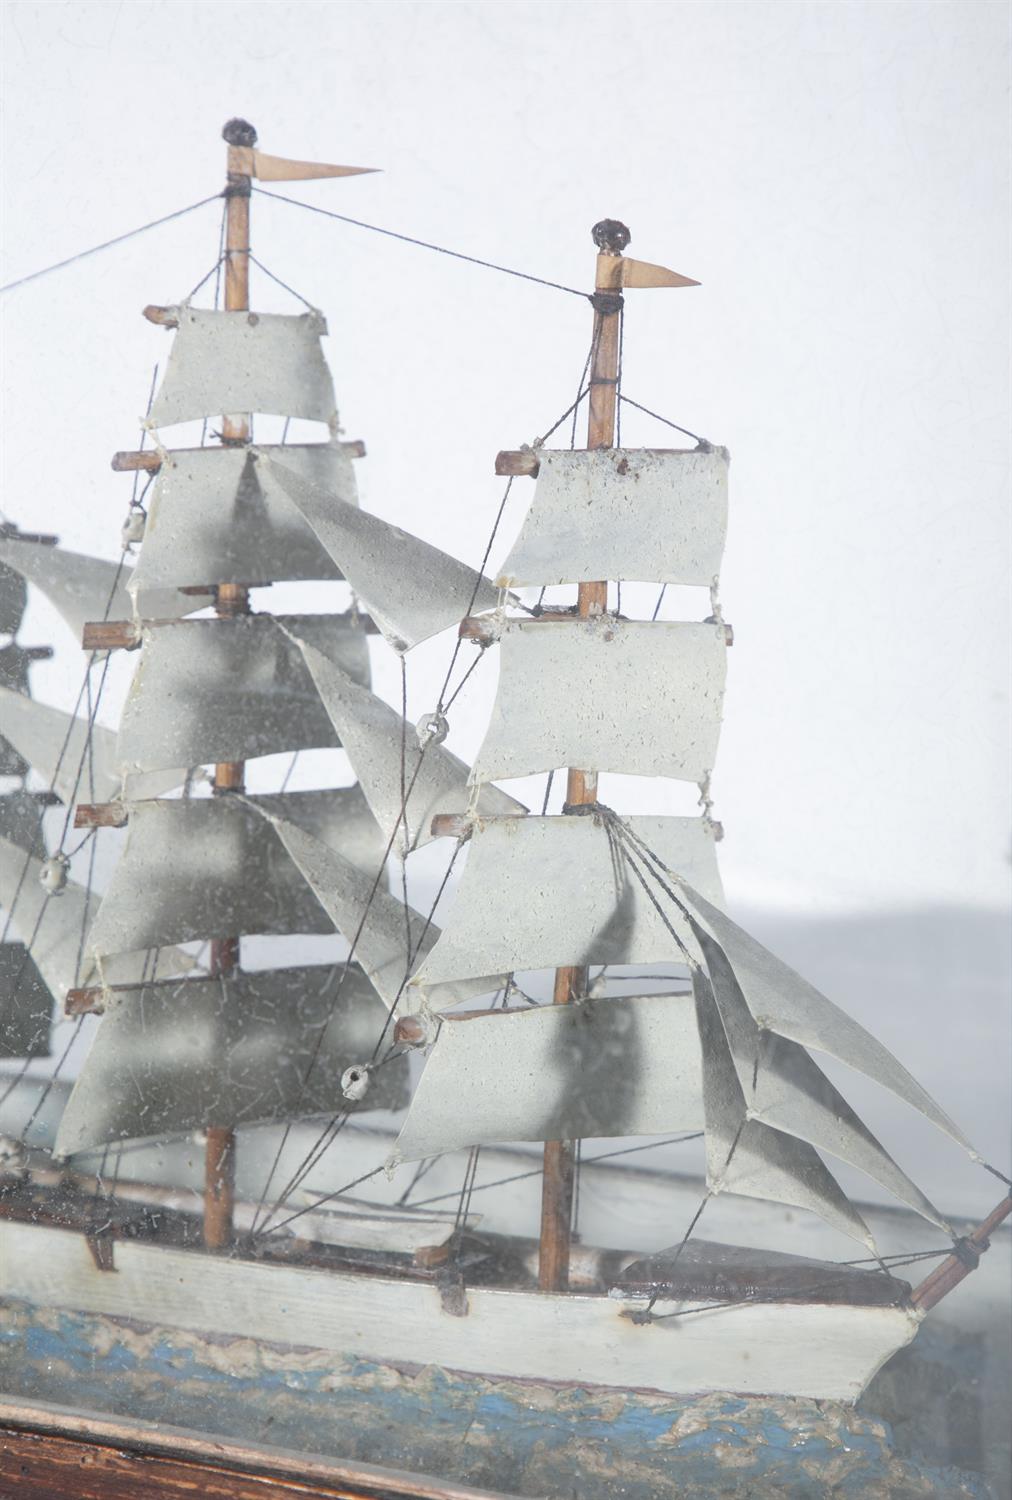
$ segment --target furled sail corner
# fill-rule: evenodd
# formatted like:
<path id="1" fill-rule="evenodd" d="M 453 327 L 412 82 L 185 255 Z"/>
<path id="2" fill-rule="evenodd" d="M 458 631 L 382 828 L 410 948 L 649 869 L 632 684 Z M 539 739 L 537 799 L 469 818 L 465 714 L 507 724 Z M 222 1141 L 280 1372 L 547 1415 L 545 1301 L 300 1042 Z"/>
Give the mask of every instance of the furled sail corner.
<path id="1" fill-rule="evenodd" d="M 154 429 L 229 412 L 263 413 L 321 421 L 336 429 L 337 415 L 333 384 L 319 341 L 327 330 L 324 317 L 315 310 L 299 315 L 258 314 L 254 312 L 199 310 L 185 303 L 166 311 L 166 325 L 177 327 L 165 373 L 145 424 Z"/>
<path id="2" fill-rule="evenodd" d="M 450 555 L 391 524 L 340 499 L 325 488 L 309 482 L 280 460 L 281 449 L 275 449 L 269 463 L 277 481 L 331 556 L 388 641 L 399 652 L 459 622 L 468 612 L 493 610 L 499 602 L 499 593 L 487 579 Z"/>
<path id="3" fill-rule="evenodd" d="M 405 808 L 406 834 L 393 842 L 398 853 L 418 847 L 431 839 L 430 824 L 435 813 L 465 813 L 469 806 L 468 767 L 441 744 L 431 743 L 422 751 L 413 726 L 406 724 L 401 714 L 349 676 L 336 661 L 294 631 L 292 637 L 298 645 L 335 730 L 386 838 L 392 838 L 402 815 L 402 782 L 409 790 Z M 496 787 L 483 786 L 475 808 L 479 818 L 524 814 L 528 809 Z"/>
<path id="4" fill-rule="evenodd" d="M 539 468 L 535 495 L 517 539 L 495 579 L 499 587 L 552 585 L 605 579 L 709 586 L 719 572 L 727 524 L 728 450 L 708 446 L 685 452 L 643 449 L 537 450 Z"/>

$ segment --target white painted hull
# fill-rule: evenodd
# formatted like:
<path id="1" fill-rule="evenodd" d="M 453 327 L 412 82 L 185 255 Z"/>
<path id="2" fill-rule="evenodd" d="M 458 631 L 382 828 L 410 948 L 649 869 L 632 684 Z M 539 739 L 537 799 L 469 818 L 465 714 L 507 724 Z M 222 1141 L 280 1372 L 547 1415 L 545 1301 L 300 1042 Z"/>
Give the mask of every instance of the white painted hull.
<path id="1" fill-rule="evenodd" d="M 663 1320 L 676 1306 L 659 1302 L 653 1310 L 658 1320 L 639 1326 L 625 1314 L 634 1305 L 600 1295 L 558 1295 L 485 1288 L 468 1289 L 466 1317 L 445 1312 L 437 1288 L 428 1284 L 310 1268 L 221 1258 L 128 1240 L 115 1242 L 115 1270 L 99 1271 L 82 1234 L 40 1225 L 0 1220 L 0 1295 L 38 1306 L 111 1316 L 203 1334 L 259 1339 L 393 1365 L 435 1366 L 467 1374 L 655 1391 L 677 1395 L 725 1391 L 855 1401 L 886 1360 L 914 1337 L 920 1320 L 911 1309 L 803 1303 L 744 1303 Z"/>

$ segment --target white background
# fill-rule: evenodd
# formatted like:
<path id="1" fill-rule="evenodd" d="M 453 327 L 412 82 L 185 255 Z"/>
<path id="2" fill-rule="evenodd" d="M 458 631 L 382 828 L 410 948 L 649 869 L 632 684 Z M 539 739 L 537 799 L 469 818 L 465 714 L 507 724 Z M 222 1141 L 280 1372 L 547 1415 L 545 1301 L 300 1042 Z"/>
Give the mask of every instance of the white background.
<path id="1" fill-rule="evenodd" d="M 591 224 L 607 214 L 631 225 L 631 253 L 699 278 L 701 289 L 628 293 L 626 393 L 732 450 L 732 522 L 721 593 L 736 632 L 714 795 L 728 834 L 720 855 L 731 907 L 840 925 L 897 918 L 909 944 L 900 1008 L 882 965 L 837 964 L 835 996 L 878 1027 L 941 1095 L 1004 1154 L 1007 1041 L 1000 928 L 971 926 L 1005 904 L 1008 886 L 1008 372 L 1007 13 L 1001 4 L 724 3 L 8 4 L 4 11 L 4 230 L 5 282 L 219 190 L 224 173 L 220 125 L 233 113 L 252 119 L 268 153 L 383 167 L 383 175 L 278 188 L 296 197 L 574 286 L 591 284 Z M 496 450 L 533 440 L 571 402 L 590 336 L 584 301 L 254 197 L 253 248 L 262 260 L 328 314 L 332 365 L 346 434 L 368 442 L 359 485 L 369 508 L 477 564 L 502 490 L 491 471 Z M 108 472 L 112 449 L 134 446 L 154 362 L 165 357 L 168 337 L 138 317 L 143 304 L 181 298 L 215 260 L 219 209 L 212 207 L 5 295 L 3 508 L 16 522 L 56 529 L 66 545 L 114 557 L 131 481 Z M 64 645 L 65 664 L 36 669 L 35 693 L 70 707 L 80 678 L 69 636 L 38 606 L 34 635 Z M 479 680 L 454 722 L 454 746 L 474 749 L 493 683 Z M 444 638 L 412 664 L 413 706 L 428 708 L 449 648 Z M 667 429 L 627 415 L 627 444 L 678 442 Z M 505 554 L 530 491 L 518 483 L 492 563 Z M 298 305 L 253 272 L 256 305 L 287 312 Z M 377 648 L 377 682 L 393 696 L 397 672 Z M 966 1079 L 953 1097 L 953 1057 Z"/>

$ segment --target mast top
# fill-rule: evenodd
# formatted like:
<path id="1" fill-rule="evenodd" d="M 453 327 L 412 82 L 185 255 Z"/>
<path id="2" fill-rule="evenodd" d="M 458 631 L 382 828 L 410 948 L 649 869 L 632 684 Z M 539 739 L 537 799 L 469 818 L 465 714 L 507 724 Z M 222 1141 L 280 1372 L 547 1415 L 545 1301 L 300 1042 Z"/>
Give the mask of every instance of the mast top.
<path id="1" fill-rule="evenodd" d="M 600 252 L 609 255 L 620 255 L 631 241 L 631 232 L 620 220 L 604 219 L 594 225 L 591 232 L 594 243 Z"/>
<path id="2" fill-rule="evenodd" d="M 258 138 L 256 129 L 247 121 L 239 117 L 235 117 L 226 122 L 222 130 L 222 138 L 231 146 L 251 148 L 255 146 Z"/>

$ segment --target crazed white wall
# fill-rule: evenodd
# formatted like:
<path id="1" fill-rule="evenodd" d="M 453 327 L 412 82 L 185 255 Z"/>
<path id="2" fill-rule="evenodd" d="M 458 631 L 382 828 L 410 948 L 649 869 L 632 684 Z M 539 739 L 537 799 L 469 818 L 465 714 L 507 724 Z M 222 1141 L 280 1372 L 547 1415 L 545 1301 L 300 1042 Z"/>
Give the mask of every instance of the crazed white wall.
<path id="1" fill-rule="evenodd" d="M 385 175 L 290 188 L 295 196 L 583 288 L 592 274 L 591 223 L 607 213 L 631 224 L 634 253 L 699 277 L 701 290 L 628 294 L 626 392 L 732 449 L 733 519 L 722 593 L 736 633 L 715 796 L 728 832 L 721 859 L 732 898 L 813 911 L 952 901 L 997 906 L 1007 891 L 1007 200 L 1004 104 L 1006 13 L 994 4 L 351 3 L 9 4 L 5 11 L 5 281 L 217 190 L 222 178 L 221 122 L 235 112 L 254 120 L 268 152 L 383 166 Z M 254 246 L 262 260 L 328 312 L 331 358 L 347 432 L 370 444 L 359 475 L 370 507 L 477 562 L 501 489 L 490 473 L 495 450 L 534 438 L 572 399 L 590 332 L 585 303 L 259 199 L 254 201 Z M 114 556 L 130 482 L 107 471 L 111 450 L 133 444 L 154 361 L 165 356 L 166 336 L 138 318 L 141 305 L 182 296 L 214 260 L 218 210 L 214 207 L 5 296 L 3 505 L 15 520 L 56 528 L 67 544 Z M 448 648 L 420 652 L 412 684 L 419 711 L 428 706 Z M 72 703 L 78 666 L 39 669 L 38 692 Z M 472 749 L 491 681 L 476 690 L 455 742 Z M 626 416 L 626 441 L 666 443 L 665 429 Z M 289 308 L 286 296 L 261 278 L 253 286 L 263 306 Z M 525 489 L 517 485 L 501 546 L 518 525 Z"/>

